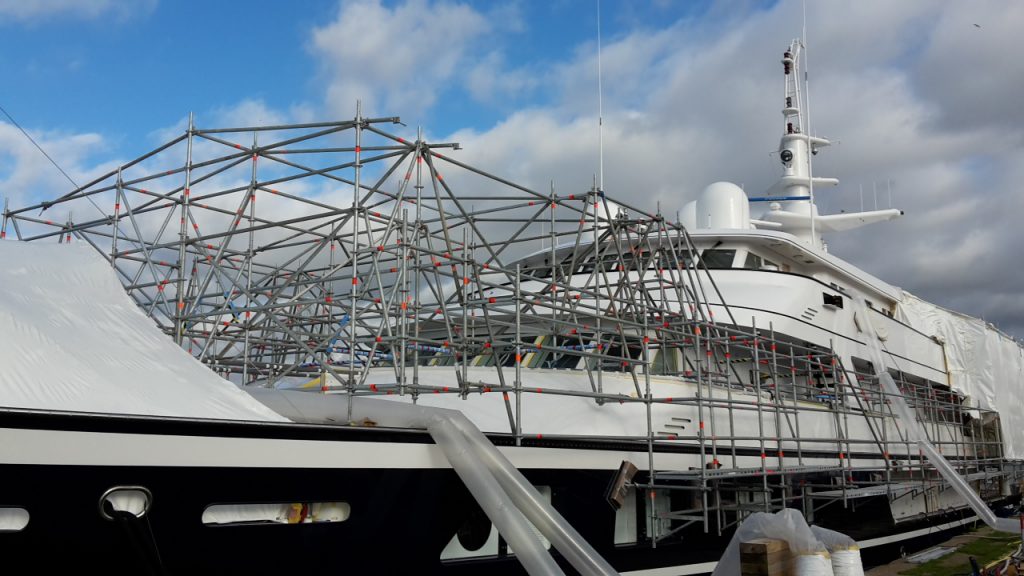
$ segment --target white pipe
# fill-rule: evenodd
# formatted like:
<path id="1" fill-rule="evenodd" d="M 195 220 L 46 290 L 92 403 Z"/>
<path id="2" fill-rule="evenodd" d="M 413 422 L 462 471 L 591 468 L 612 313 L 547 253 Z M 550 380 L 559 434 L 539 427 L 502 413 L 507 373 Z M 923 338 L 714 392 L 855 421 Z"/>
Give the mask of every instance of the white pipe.
<path id="1" fill-rule="evenodd" d="M 586 541 L 540 494 L 536 489 L 480 431 L 462 412 L 454 412 L 454 423 L 477 448 L 479 455 L 517 506 L 526 516 L 570 563 L 579 573 L 610 576 L 618 574 Z"/>
<path id="2" fill-rule="evenodd" d="M 530 527 L 536 527 L 580 574 L 608 576 L 618 574 L 541 495 L 473 423 L 459 411 L 408 404 L 400 402 L 359 398 L 353 404 L 353 419 L 367 418 L 382 426 L 425 428 L 445 454 L 451 464 L 530 574 L 563 574 Z M 297 422 L 324 423 L 337 423 L 339 414 L 347 414 L 348 397 L 341 395 L 323 395 L 303 392 L 244 388 L 253 396 L 279 413 Z"/>
<path id="3" fill-rule="evenodd" d="M 434 440 L 445 454 L 454 469 L 480 506 L 515 552 L 517 558 L 530 575 L 565 575 L 532 529 L 529 521 L 514 504 L 510 504 L 497 479 L 485 469 L 478 465 L 478 457 L 457 428 L 446 415 L 435 414 L 430 416 L 426 427 Z"/>

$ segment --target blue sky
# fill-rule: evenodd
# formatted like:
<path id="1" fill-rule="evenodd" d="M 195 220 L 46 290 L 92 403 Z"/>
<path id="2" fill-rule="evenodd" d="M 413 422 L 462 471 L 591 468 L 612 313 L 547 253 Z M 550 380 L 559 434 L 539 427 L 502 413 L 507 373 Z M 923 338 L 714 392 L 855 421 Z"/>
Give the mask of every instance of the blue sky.
<path id="1" fill-rule="evenodd" d="M 136 139 L 192 110 L 199 113 L 230 105 L 246 97 L 262 99 L 277 107 L 310 98 L 315 65 L 304 48 L 304 40 L 319 15 L 329 14 L 336 9 L 331 2 L 310 2 L 307 14 L 282 14 L 288 3 L 264 2 L 163 3 L 151 6 L 140 4 L 122 14 L 105 14 L 91 18 L 58 13 L 24 22 L 5 22 L 0 40 L 0 63 L 13 90 L 7 91 L 3 103 L 25 126 L 55 126 L 72 131 L 101 131 Z M 263 45 L 271 39 L 273 47 Z"/>
<path id="2" fill-rule="evenodd" d="M 355 0 L 176 2 L 165 0 L 0 0 L 0 102 L 75 178 L 83 180 L 137 156 L 183 128 L 188 111 L 195 111 L 199 127 L 349 118 L 359 97 L 370 115 L 400 115 L 412 131 L 421 124 L 430 139 L 461 142 L 461 160 L 538 189 L 586 190 L 597 168 L 596 3 L 591 0 Z M 839 177 L 841 186 L 819 199 L 823 212 L 860 209 L 859 190 L 892 183 L 896 206 L 907 212 L 901 220 L 828 237 L 831 251 L 881 278 L 948 307 L 993 320 L 1005 329 L 1024 337 L 1024 270 L 1017 252 L 1024 243 L 1024 97 L 1024 3 L 1014 0 L 808 0 L 806 9 L 814 132 L 838 143 L 816 159 L 815 174 Z M 602 1 L 603 22 L 606 191 L 653 209 L 658 203 L 670 214 L 711 182 L 728 179 L 757 195 L 779 178 L 778 162 L 771 156 L 782 130 L 780 53 L 800 32 L 803 8 L 800 0 Z M 67 192 L 68 184 L 10 124 L 0 118 L 0 194 L 16 205 Z"/>
<path id="3" fill-rule="evenodd" d="M 22 125 L 78 132 L 100 132 L 116 139 L 114 151 L 128 153 L 151 131 L 170 124 L 192 110 L 202 119 L 247 99 L 261 101 L 274 110 L 308 105 L 314 113 L 321 111 L 326 72 L 310 41 L 312 31 L 337 17 L 342 6 L 335 0 L 308 0 L 300 4 L 262 0 L 242 2 L 155 2 L 131 0 L 92 15 L 67 8 L 62 2 L 54 2 L 53 9 L 24 17 L 0 16 L 0 66 L 6 78 L 2 104 Z M 516 66 L 544 67 L 571 58 L 574 52 L 596 42 L 596 2 L 576 1 L 499 3 L 476 1 L 465 3 L 481 14 L 496 16 L 485 33 L 487 48 L 500 50 L 506 63 Z M 414 122 L 428 124 L 434 132 L 445 133 L 468 127 L 485 129 L 513 109 L 543 104 L 552 93 L 544 86 L 486 103 L 475 100 L 454 81 L 435 104 L 411 119 L 401 109 L 382 113 L 402 115 Z M 684 18 L 699 18 L 708 12 L 708 2 L 637 2 L 604 0 L 604 33 L 610 42 L 628 32 L 657 27 Z M 396 43 L 416 42 L 416 37 L 395 38 Z M 390 9 L 402 3 L 385 2 Z"/>

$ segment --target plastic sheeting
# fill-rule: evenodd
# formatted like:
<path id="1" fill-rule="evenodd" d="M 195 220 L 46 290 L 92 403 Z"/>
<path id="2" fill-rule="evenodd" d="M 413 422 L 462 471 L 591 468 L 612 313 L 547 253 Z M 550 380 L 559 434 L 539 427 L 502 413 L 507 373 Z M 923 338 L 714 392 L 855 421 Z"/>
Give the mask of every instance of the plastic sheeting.
<path id="1" fill-rule="evenodd" d="M 818 552 L 802 553 L 794 556 L 793 563 L 793 574 L 796 576 L 834 576 L 830 554 L 826 551 L 824 552 Z"/>
<path id="2" fill-rule="evenodd" d="M 811 531 L 820 542 L 825 545 L 831 555 L 832 569 L 834 576 L 864 576 L 864 572 L 859 547 L 854 539 L 844 534 L 817 526 L 811 526 Z"/>
<path id="3" fill-rule="evenodd" d="M 828 558 L 828 551 L 811 530 L 802 514 L 798 510 L 786 508 L 772 514 L 761 512 L 750 515 L 739 526 L 714 571 L 712 576 L 734 576 L 740 573 L 740 543 L 759 538 L 767 538 L 786 541 L 795 559 L 799 556 L 812 556 L 822 558 Z M 809 557 L 805 562 L 810 569 L 821 563 Z M 826 572 L 819 572 L 825 574 L 831 574 L 831 568 Z"/>
<path id="4" fill-rule="evenodd" d="M 46 410 L 260 421 L 287 421 L 205 367 L 163 334 L 126 294 L 108 263 L 91 247 L 83 244 L 49 244 L 0 241 L 0 368 L 0 407 Z"/>
<path id="5" fill-rule="evenodd" d="M 952 387 L 968 396 L 976 407 L 999 411 L 1006 457 L 1017 459 L 1024 458 L 1024 388 L 1024 349 L 1015 341 L 982 320 L 947 310 L 905 292 L 897 310 L 897 319 L 930 336 L 938 337 L 943 343 Z"/>
<path id="6" fill-rule="evenodd" d="M 859 548 L 831 551 L 832 567 L 834 576 L 864 576 L 864 571 L 860 554 Z"/>
<path id="7" fill-rule="evenodd" d="M 917 443 L 922 452 L 941 475 L 987 525 L 996 530 L 1015 533 L 1020 532 L 1017 521 L 1004 518 L 997 518 L 988 506 L 929 440 L 927 435 L 917 417 L 917 413 L 906 402 L 892 377 L 886 369 L 885 358 L 878 340 L 870 336 L 866 339 L 881 390 L 888 396 L 888 400 L 908 439 Z M 855 302 L 869 325 L 867 334 L 875 334 L 867 309 L 866 302 L 859 297 Z M 1015 404 L 1008 412 L 1019 411 L 1021 404 Z"/>

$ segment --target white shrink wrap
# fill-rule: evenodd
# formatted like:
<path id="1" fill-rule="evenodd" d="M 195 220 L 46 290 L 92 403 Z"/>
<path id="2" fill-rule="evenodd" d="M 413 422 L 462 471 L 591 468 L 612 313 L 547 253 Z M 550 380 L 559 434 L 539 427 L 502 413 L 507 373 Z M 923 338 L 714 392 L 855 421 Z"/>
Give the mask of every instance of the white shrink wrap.
<path id="1" fill-rule="evenodd" d="M 982 520 L 993 529 L 1006 532 L 1019 533 L 1017 521 L 1004 518 L 998 518 L 968 483 L 936 448 L 929 439 L 926 432 L 918 418 L 917 411 L 908 404 L 889 372 L 884 370 L 885 362 L 884 356 L 879 340 L 869 337 L 867 341 L 875 368 L 881 390 L 887 395 L 893 412 L 906 434 L 908 441 L 917 442 L 919 449 L 940 474 Z M 867 305 L 863 299 L 857 299 L 856 304 L 867 319 Z M 868 319 L 868 334 L 874 332 Z"/>
<path id="2" fill-rule="evenodd" d="M 24 409 L 255 421 L 287 421 L 205 366 L 173 342 L 127 295 L 110 266 L 90 245 L 80 244 L 52 244 L 0 241 L 0 392 L 0 407 Z"/>
<path id="3" fill-rule="evenodd" d="M 923 300 L 905 291 L 897 310 L 897 319 L 927 335 L 937 337 L 943 344 L 952 387 L 968 396 L 973 407 L 999 411 L 1005 453 L 1008 458 L 1024 459 L 1024 411 L 1019 408 L 1024 405 L 1024 348 L 1011 338 L 983 320 L 948 310 Z"/>

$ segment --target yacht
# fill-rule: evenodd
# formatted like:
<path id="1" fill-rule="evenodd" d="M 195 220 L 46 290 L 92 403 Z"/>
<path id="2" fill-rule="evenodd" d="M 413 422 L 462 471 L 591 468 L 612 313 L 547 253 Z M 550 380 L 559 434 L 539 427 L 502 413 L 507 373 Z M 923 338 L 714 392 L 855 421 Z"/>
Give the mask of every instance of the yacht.
<path id="1" fill-rule="evenodd" d="M 1024 353 L 1013 339 L 984 322 L 933 305 L 828 253 L 824 235 L 900 218 L 899 209 L 819 215 L 814 191 L 839 182 L 813 174 L 813 159 L 830 141 L 808 133 L 799 41 L 782 52 L 784 95 L 779 183 L 754 199 L 733 183 L 714 182 L 682 208 L 679 220 L 614 199 L 596 186 L 575 195 L 533 190 L 460 162 L 454 144 L 402 138 L 384 129 L 398 118 L 367 118 L 289 126 L 202 129 L 193 124 L 169 143 L 53 201 L 4 211 L 0 306 L 5 332 L 0 379 L 0 546 L 7 565 L 34 571 L 93 565 L 113 574 L 255 573 L 359 569 L 422 574 L 618 573 L 650 576 L 710 573 L 736 526 L 751 514 L 795 507 L 812 523 L 855 537 L 867 566 L 919 548 L 979 521 L 956 487 L 999 509 L 1019 502 L 1024 446 L 1021 405 Z M 943 474 L 923 446 L 932 448 L 956 477 Z M 351 204 L 326 199 L 335 187 L 348 191 Z"/>

